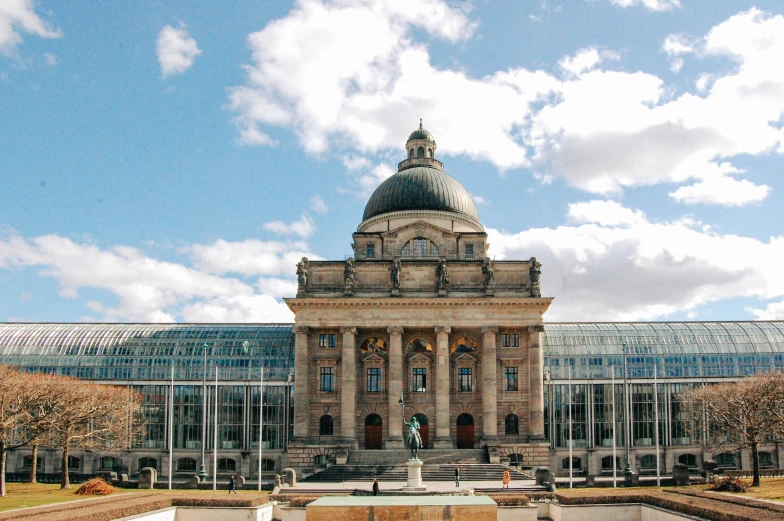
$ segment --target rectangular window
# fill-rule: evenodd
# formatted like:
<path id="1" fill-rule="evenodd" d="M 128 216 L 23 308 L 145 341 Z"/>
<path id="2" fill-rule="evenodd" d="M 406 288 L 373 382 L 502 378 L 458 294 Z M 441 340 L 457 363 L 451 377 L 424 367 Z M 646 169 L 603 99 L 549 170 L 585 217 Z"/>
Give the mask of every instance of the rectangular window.
<path id="1" fill-rule="evenodd" d="M 367 392 L 381 392 L 381 368 L 367 368 Z"/>
<path id="2" fill-rule="evenodd" d="M 472 244 L 466 244 L 465 247 L 465 255 L 467 259 L 472 259 L 474 256 L 474 245 Z"/>
<path id="3" fill-rule="evenodd" d="M 412 392 L 426 392 L 426 368 L 413 368 L 413 381 Z"/>
<path id="4" fill-rule="evenodd" d="M 458 392 L 468 392 L 472 391 L 472 368 L 458 368 Z"/>
<path id="5" fill-rule="evenodd" d="M 319 347 L 324 347 L 335 348 L 337 345 L 336 338 L 336 334 L 319 334 Z"/>
<path id="6" fill-rule="evenodd" d="M 375 244 L 368 244 L 367 247 L 366 256 L 369 260 L 375 258 Z"/>
<path id="7" fill-rule="evenodd" d="M 520 346 L 519 339 L 519 334 L 512 334 L 512 347 L 518 347 Z"/>
<path id="8" fill-rule="evenodd" d="M 518 367 L 505 367 L 505 384 L 504 391 L 518 391 Z"/>
<path id="9" fill-rule="evenodd" d="M 511 335 L 506 333 L 505 332 L 502 336 L 502 347 L 511 347 Z"/>
<path id="10" fill-rule="evenodd" d="M 320 390 L 326 392 L 334 392 L 334 368 L 330 367 L 321 367 L 320 370 Z"/>

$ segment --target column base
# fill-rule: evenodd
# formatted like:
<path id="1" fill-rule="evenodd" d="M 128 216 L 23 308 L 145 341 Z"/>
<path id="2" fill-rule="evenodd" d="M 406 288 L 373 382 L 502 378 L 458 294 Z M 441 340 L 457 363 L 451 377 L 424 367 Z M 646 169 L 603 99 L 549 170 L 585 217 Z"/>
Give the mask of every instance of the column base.
<path id="1" fill-rule="evenodd" d="M 435 437 L 433 444 L 433 449 L 450 449 L 454 448 L 454 445 L 452 439 L 448 437 Z"/>
<path id="2" fill-rule="evenodd" d="M 529 435 L 528 440 L 529 443 L 539 443 L 548 442 L 547 438 L 542 434 L 537 434 L 533 435 Z"/>
<path id="3" fill-rule="evenodd" d="M 356 438 L 352 437 L 347 437 L 345 438 L 341 438 L 338 443 L 339 446 L 351 449 L 358 449 L 358 442 Z"/>
<path id="4" fill-rule="evenodd" d="M 489 435 L 483 437 L 480 442 L 480 447 L 491 447 L 496 446 L 499 444 L 499 440 L 498 436 L 489 436 Z"/>
<path id="5" fill-rule="evenodd" d="M 397 450 L 401 449 L 405 449 L 405 445 L 404 441 L 402 437 L 390 437 L 385 441 L 384 448 L 387 449 L 393 449 Z"/>

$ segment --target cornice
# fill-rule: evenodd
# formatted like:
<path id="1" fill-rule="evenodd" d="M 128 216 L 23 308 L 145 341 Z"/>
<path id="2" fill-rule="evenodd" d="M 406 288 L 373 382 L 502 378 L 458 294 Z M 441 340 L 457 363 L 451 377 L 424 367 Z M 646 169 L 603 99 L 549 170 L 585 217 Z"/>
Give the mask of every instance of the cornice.
<path id="1" fill-rule="evenodd" d="M 369 308 L 386 308 L 390 309 L 403 308 L 464 308 L 468 307 L 479 308 L 520 308 L 546 311 L 554 298 L 529 298 L 525 297 L 515 298 L 468 298 L 458 297 L 438 298 L 366 298 L 356 297 L 350 298 L 340 297 L 306 298 L 284 298 L 285 303 L 294 311 L 306 308 L 337 308 L 346 309 Z"/>

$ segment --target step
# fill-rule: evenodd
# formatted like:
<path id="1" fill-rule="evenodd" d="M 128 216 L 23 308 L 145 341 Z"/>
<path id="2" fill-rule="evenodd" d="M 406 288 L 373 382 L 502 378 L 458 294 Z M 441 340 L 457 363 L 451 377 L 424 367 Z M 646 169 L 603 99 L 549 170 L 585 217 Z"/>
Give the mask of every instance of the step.
<path id="1" fill-rule="evenodd" d="M 486 449 L 423 449 L 418 452 L 418 457 L 427 464 L 455 464 L 488 463 Z M 358 465 L 379 465 L 384 464 L 391 465 L 403 463 L 411 457 L 410 450 L 351 450 L 347 464 Z"/>
<path id="2" fill-rule="evenodd" d="M 375 478 L 386 481 L 406 481 L 408 472 L 406 466 L 402 464 L 394 465 L 335 465 L 301 480 L 305 482 L 328 482 L 363 481 Z M 462 481 L 501 481 L 505 466 L 496 464 L 466 464 L 460 466 L 460 475 Z M 422 468 L 422 480 L 427 481 L 452 481 L 454 477 L 454 466 L 425 464 Z M 520 472 L 512 468 L 509 473 L 513 480 L 532 480 L 531 476 Z"/>

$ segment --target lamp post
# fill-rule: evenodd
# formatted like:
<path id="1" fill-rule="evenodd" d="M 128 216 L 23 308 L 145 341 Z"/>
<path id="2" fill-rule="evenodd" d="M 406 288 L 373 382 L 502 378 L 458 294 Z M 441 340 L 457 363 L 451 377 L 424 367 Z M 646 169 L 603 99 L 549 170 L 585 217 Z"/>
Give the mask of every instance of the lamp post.
<path id="1" fill-rule="evenodd" d="M 403 397 L 403 393 L 402 391 L 398 402 L 398 405 L 402 406 L 401 407 L 401 418 L 403 423 L 400 425 L 405 425 L 404 401 Z M 404 447 L 405 445 L 405 436 L 403 436 Z"/>
<path id="2" fill-rule="evenodd" d="M 206 410 L 207 406 L 206 399 L 206 363 L 208 343 L 203 343 L 203 370 L 202 393 L 202 424 L 201 449 L 201 457 L 200 468 L 198 474 L 200 481 L 206 481 L 207 475 L 205 463 L 206 426 Z"/>

